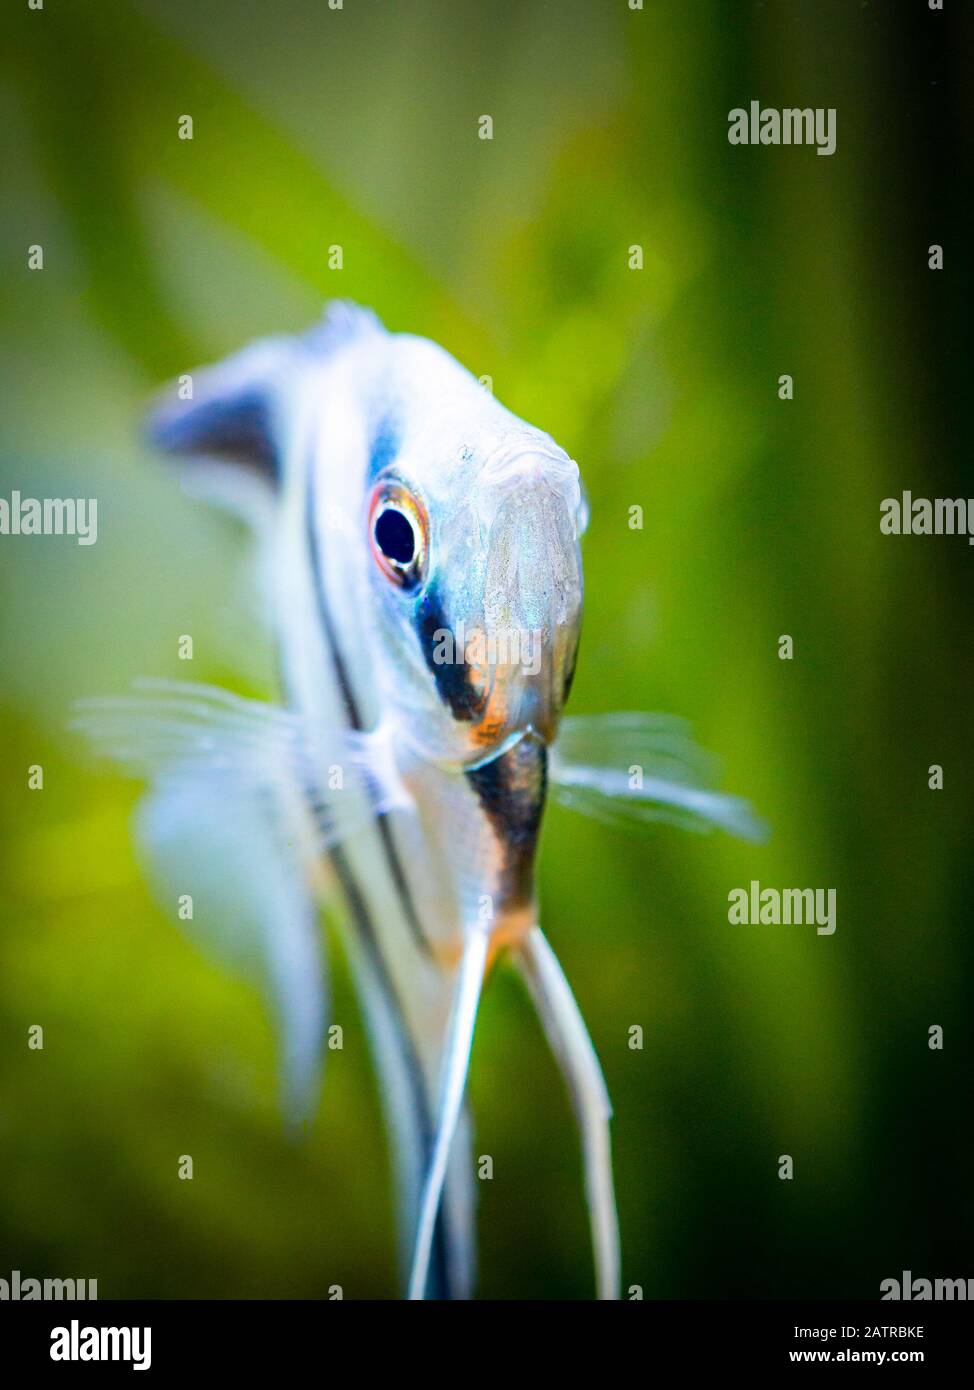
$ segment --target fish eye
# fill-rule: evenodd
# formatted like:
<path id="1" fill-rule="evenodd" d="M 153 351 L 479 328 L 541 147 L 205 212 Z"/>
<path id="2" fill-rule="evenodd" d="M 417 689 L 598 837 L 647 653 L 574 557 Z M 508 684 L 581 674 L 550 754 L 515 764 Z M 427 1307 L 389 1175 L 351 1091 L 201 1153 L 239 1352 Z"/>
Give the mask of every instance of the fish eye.
<path id="1" fill-rule="evenodd" d="M 412 525 L 408 518 L 396 508 L 390 507 L 377 516 L 374 526 L 375 541 L 384 556 L 397 565 L 406 566 L 411 563 L 415 550 L 415 539 Z"/>
<path id="2" fill-rule="evenodd" d="M 385 577 L 402 589 L 413 589 L 425 578 L 427 542 L 427 519 L 425 509 L 418 497 L 398 481 L 386 481 L 377 485 L 372 494 L 369 510 L 370 543 L 374 560 Z"/>

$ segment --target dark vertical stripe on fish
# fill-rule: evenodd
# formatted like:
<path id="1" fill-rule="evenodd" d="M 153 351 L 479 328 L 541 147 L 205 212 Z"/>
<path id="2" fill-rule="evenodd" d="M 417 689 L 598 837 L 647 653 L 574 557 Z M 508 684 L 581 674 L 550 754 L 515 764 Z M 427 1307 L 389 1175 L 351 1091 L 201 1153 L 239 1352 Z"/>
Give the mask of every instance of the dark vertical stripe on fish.
<path id="1" fill-rule="evenodd" d="M 423 657 L 434 679 L 438 695 L 450 710 L 455 719 L 468 722 L 476 721 L 484 712 L 488 696 L 486 690 L 478 690 L 475 685 L 473 668 L 455 648 L 456 640 L 435 585 L 430 583 L 418 606 L 414 622 Z M 437 648 L 448 633 L 454 648 L 450 653 L 451 660 L 437 660 Z"/>
<path id="2" fill-rule="evenodd" d="M 428 1167 L 434 1142 L 434 1125 L 421 1065 L 405 1021 L 401 1005 L 387 970 L 366 903 L 347 858 L 339 846 L 333 846 L 327 853 L 341 885 L 357 928 L 357 932 L 386 1003 L 395 1020 L 396 1032 L 401 1044 L 403 1059 L 413 1095 L 414 1109 L 418 1124 L 424 1171 Z M 435 1227 L 429 1278 L 432 1286 L 432 1297 L 446 1299 L 453 1298 L 447 1252 L 447 1235 L 444 1211 L 441 1206 Z"/>
<path id="3" fill-rule="evenodd" d="M 413 1106 L 419 1128 L 424 1170 L 429 1166 L 434 1140 L 434 1122 L 422 1068 L 401 1004 L 387 969 L 366 902 L 344 851 L 337 844 L 327 852 L 355 922 L 357 932 L 389 1010 L 393 1016 L 413 1097 Z M 316 601 L 326 643 L 349 723 L 355 730 L 362 727 L 360 712 L 338 646 L 335 630 L 324 594 L 323 576 L 314 524 L 314 469 L 309 466 L 307 501 L 307 530 Z M 429 1277 L 436 1297 L 450 1298 L 452 1294 L 447 1248 L 446 1222 L 442 1206 L 435 1225 Z M 389 838 L 389 826 L 381 815 L 376 820 L 397 886 L 404 913 L 425 952 L 429 955 L 429 948 L 417 919 L 394 847 Z"/>
<path id="4" fill-rule="evenodd" d="M 544 808 L 547 782 L 547 749 L 539 739 L 529 735 L 522 738 L 510 749 L 488 762 L 466 772 L 501 847 L 502 861 L 500 880 L 501 906 L 513 908 L 527 905 L 532 897 L 533 864 L 539 830 Z"/>
<path id="5" fill-rule="evenodd" d="M 318 613 L 326 636 L 348 721 L 353 729 L 362 730 L 363 724 L 360 711 L 337 640 L 337 636 L 325 596 L 322 568 L 314 519 L 314 475 L 313 462 L 309 461 L 306 506 L 306 525 Z M 376 815 L 376 823 L 382 842 L 384 854 L 398 894 L 403 912 L 417 945 L 428 957 L 432 957 L 432 952 L 414 903 L 385 811 Z"/>

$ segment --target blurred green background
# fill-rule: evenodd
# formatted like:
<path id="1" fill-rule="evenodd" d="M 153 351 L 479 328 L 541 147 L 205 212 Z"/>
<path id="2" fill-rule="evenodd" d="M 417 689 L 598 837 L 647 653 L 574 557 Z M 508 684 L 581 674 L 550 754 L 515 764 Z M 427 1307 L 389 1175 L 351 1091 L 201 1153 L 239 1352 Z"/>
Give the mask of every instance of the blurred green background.
<path id="1" fill-rule="evenodd" d="M 185 676 L 176 636 L 195 634 L 193 677 L 272 695 L 272 662 L 248 618 L 246 535 L 185 497 L 138 439 L 144 399 L 160 382 L 266 333 L 302 329 L 332 295 L 371 304 L 389 327 L 431 335 L 579 460 L 591 497 L 585 634 L 571 713 L 637 708 L 680 712 L 774 827 L 764 847 L 661 828 L 639 840 L 550 809 L 539 869 L 544 921 L 587 1016 L 612 1094 L 625 1281 L 650 1297 L 876 1297 L 885 1276 L 974 1276 L 971 1254 L 971 550 L 962 539 L 881 537 L 878 505 L 885 496 L 972 494 L 965 394 L 971 366 L 966 187 L 950 170 L 970 132 L 956 90 L 971 20 L 892 3 L 654 3 L 411 3 L 209 0 L 49 3 L 9 14 L 0 77 L 4 162 L 1 494 L 98 496 L 99 542 L 1 538 L 0 1274 L 97 1277 L 101 1297 L 321 1296 L 335 1282 L 352 1298 L 396 1293 L 387 1155 L 366 1041 L 339 952 L 334 1017 L 345 1026 L 345 1051 L 329 1054 L 319 1114 L 306 1140 L 287 1138 L 276 1105 L 273 1034 L 260 997 L 202 957 L 150 903 L 128 837 L 137 787 L 91 766 L 64 724 L 76 696 L 122 691 L 137 674 Z M 482 1297 L 590 1297 L 592 1280 L 576 1142 L 568 1104 L 517 979 L 500 970 L 486 994 L 473 1060 L 475 1152 L 494 1156 L 494 1181 L 479 1184 Z M 727 111 L 749 102 L 838 108 L 838 152 L 729 146 Z M 727 924 L 727 891 L 756 877 L 764 885 L 835 887 L 839 930 Z M 946 270 L 927 270 L 929 243 L 945 244 Z M 195 1157 L 195 1181 L 176 1181 L 178 1155 Z M 27 791 L 27 765 L 44 765 L 44 792 Z M 27 270 L 27 246 L 44 245 L 43 273 Z M 944 790 L 927 789 L 929 764 L 945 766 Z M 782 372 L 794 374 L 795 400 L 777 399 Z M 795 660 L 777 659 L 781 633 L 795 637 Z M 193 142 L 176 139 L 180 115 L 194 116 Z M 44 1051 L 25 1046 L 33 1023 L 45 1026 Z M 480 115 L 493 115 L 494 141 L 476 138 Z M 345 268 L 329 272 L 326 248 L 338 243 Z M 794 1156 L 794 1181 L 777 1178 L 783 1153 Z M 930 1025 L 944 1027 L 944 1050 L 928 1049 Z M 628 529 L 631 505 L 644 507 L 644 530 Z"/>

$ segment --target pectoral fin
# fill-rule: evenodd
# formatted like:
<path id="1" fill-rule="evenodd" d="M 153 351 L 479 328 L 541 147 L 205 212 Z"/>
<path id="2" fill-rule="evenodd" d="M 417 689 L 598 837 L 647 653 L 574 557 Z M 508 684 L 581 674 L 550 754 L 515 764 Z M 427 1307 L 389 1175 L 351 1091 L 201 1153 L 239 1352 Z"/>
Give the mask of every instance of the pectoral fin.
<path id="1" fill-rule="evenodd" d="M 715 760 L 692 743 L 682 722 L 670 716 L 639 713 L 619 713 L 565 719 L 550 756 L 549 773 L 552 795 L 560 804 L 611 824 L 641 826 L 661 820 L 703 833 L 716 827 L 744 839 L 763 841 L 769 831 L 746 800 L 710 789 Z"/>
<path id="2" fill-rule="evenodd" d="M 138 828 L 148 875 L 162 903 L 176 913 L 187 934 L 218 959 L 257 982 L 273 1003 L 281 1035 L 282 1087 L 287 1111 L 294 1116 L 308 1109 L 315 1094 L 325 1016 L 325 966 L 315 903 L 324 851 L 371 820 L 377 810 L 408 806 L 381 732 L 352 736 L 313 729 L 291 712 L 212 687 L 169 681 L 141 681 L 133 694 L 77 702 L 72 726 L 85 734 L 95 749 L 152 785 L 138 812 Z M 179 908 L 191 899 L 190 916 Z"/>
<path id="3" fill-rule="evenodd" d="M 317 1096 L 328 995 L 325 960 L 318 917 L 301 850 L 294 809 L 267 789 L 261 794 L 227 776 L 202 775 L 189 771 L 162 779 L 138 804 L 136 829 L 146 875 L 161 906 L 176 917 L 186 934 L 219 963 L 249 979 L 268 998 L 277 1022 L 282 1109 L 293 1123 L 312 1113 Z"/>

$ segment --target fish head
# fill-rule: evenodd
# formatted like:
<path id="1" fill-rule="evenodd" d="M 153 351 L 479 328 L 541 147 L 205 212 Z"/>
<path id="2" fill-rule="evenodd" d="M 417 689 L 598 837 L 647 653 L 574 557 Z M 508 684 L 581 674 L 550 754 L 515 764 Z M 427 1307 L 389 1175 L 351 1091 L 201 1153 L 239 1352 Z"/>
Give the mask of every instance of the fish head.
<path id="1" fill-rule="evenodd" d="M 486 764 L 526 737 L 546 745 L 553 741 L 574 674 L 582 614 L 583 586 L 579 541 L 586 513 L 577 464 L 544 433 L 519 421 L 465 373 L 462 390 L 456 380 L 417 420 L 412 428 L 400 422 L 392 432 L 394 445 L 383 444 L 367 496 L 366 515 L 371 558 L 370 579 L 380 638 L 378 649 L 387 701 L 397 709 L 400 729 L 425 758 L 470 769 Z M 422 385 L 437 377 L 438 358 L 431 360 Z"/>

